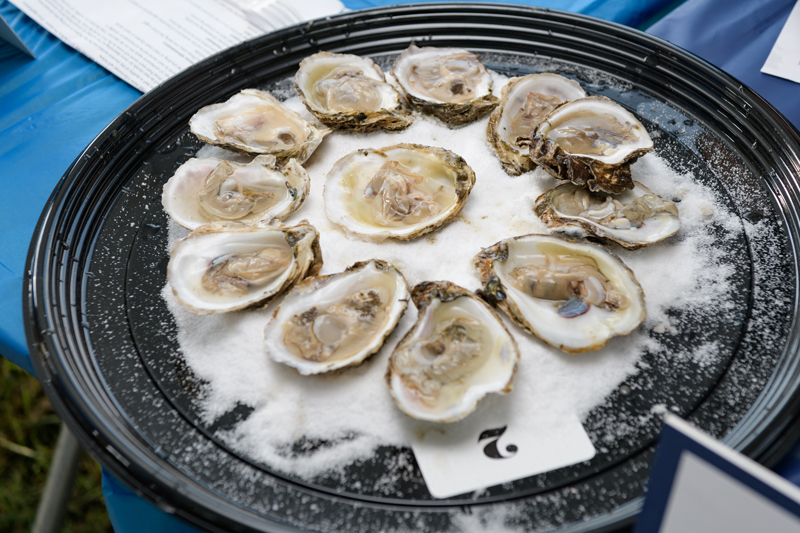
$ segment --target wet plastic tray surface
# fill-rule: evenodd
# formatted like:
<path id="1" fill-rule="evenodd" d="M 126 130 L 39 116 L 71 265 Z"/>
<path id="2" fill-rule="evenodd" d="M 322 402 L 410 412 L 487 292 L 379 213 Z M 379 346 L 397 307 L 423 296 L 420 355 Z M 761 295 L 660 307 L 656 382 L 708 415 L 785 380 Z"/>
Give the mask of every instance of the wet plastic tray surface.
<path id="1" fill-rule="evenodd" d="M 454 530 L 463 516 L 505 512 L 507 526 L 527 531 L 619 530 L 632 522 L 639 509 L 660 423 L 650 408 L 660 403 L 759 461 L 772 465 L 793 445 L 799 430 L 792 414 L 800 408 L 797 317 L 798 213 L 800 136 L 771 106 L 733 79 L 691 55 L 641 32 L 584 16 L 517 6 L 470 4 L 426 4 L 356 12 L 271 34 L 224 52 L 188 70 L 141 98 L 115 121 L 77 159 L 60 184 L 42 216 L 31 246 L 25 301 L 29 342 L 36 370 L 56 407 L 84 444 L 103 465 L 161 507 L 211 531 Z M 350 466 L 344 476 L 306 481 L 279 474 L 229 450 L 214 434 L 249 415 L 244 405 L 209 426 L 201 420 L 195 400 L 203 386 L 181 360 L 172 318 L 159 294 L 165 282 L 167 218 L 160 205 L 162 183 L 201 146 L 188 132 L 187 121 L 200 106 L 221 101 L 245 87 L 259 87 L 289 96 L 296 64 L 318 50 L 369 55 L 385 67 L 413 41 L 425 45 L 466 47 L 478 53 L 489 68 L 510 76 L 553 70 L 582 83 L 589 93 L 608 96 L 636 113 L 651 132 L 657 129 L 656 152 L 679 171 L 692 171 L 698 180 L 720 192 L 734 212 L 778 238 L 763 243 L 743 236 L 720 244 L 735 272 L 736 293 L 727 309 L 705 309 L 688 317 L 676 311 L 670 318 L 677 330 L 658 339 L 669 353 L 712 339 L 718 342 L 720 355 L 711 366 L 648 352 L 642 358 L 649 366 L 628 379 L 584 423 L 599 452 L 591 461 L 485 490 L 440 501 L 430 497 L 409 449 L 380 448 L 372 460 Z M 389 484 L 380 482 L 391 469 L 395 479 Z"/>

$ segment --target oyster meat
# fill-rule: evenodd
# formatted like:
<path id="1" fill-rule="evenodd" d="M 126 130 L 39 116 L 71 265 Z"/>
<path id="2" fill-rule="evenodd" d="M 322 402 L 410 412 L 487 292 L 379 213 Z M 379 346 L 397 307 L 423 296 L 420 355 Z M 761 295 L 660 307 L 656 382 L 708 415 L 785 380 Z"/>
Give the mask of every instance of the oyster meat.
<path id="1" fill-rule="evenodd" d="M 191 312 L 198 314 L 212 314 L 261 307 L 305 276 L 317 274 L 323 265 L 318 232 L 306 220 L 295 226 L 259 228 L 236 222 L 215 222 L 200 227 L 174 245 L 167 269 L 167 278 L 178 301 Z"/>
<path id="2" fill-rule="evenodd" d="M 445 149 L 411 144 L 400 144 L 379 149 L 355 151 L 336 162 L 327 176 L 323 195 L 327 214 L 330 220 L 351 233 L 379 241 L 391 237 L 403 240 L 409 240 L 439 228 L 456 216 L 463 207 L 475 182 L 474 172 L 461 157 Z"/>
<path id="3" fill-rule="evenodd" d="M 520 326 L 549 344 L 569 353 L 578 353 L 602 348 L 612 337 L 629 335 L 644 319 L 646 314 L 643 292 L 633 273 L 617 256 L 598 245 L 582 243 L 547 235 L 528 235 L 503 240 L 479 253 L 473 261 L 479 273 L 485 298 L 504 312 Z"/>
<path id="4" fill-rule="evenodd" d="M 590 190 L 618 194 L 624 190 L 633 188 L 630 166 L 639 157 L 652 150 L 653 142 L 643 125 L 628 111 L 608 98 L 597 96 L 566 102 L 553 109 L 532 133 L 517 140 L 519 145 L 529 147 L 531 160 L 559 179 L 568 180 L 577 185 L 586 185 Z"/>
<path id="5" fill-rule="evenodd" d="M 286 296 L 265 329 L 265 345 L 267 353 L 274 360 L 296 368 L 302 375 L 317 374 L 359 364 L 380 349 L 385 339 L 393 330 L 407 307 L 408 297 L 407 285 L 402 275 L 395 267 L 380 259 L 356 263 L 341 273 L 309 278 L 294 287 Z"/>
<path id="6" fill-rule="evenodd" d="M 582 228 L 591 235 L 617 244 L 627 249 L 635 250 L 664 239 L 676 233 L 681 226 L 677 206 L 672 202 L 654 194 L 641 183 L 634 181 L 635 187 L 616 196 L 591 192 L 587 189 L 570 183 L 565 183 L 543 194 L 538 198 L 534 207 L 535 213 L 553 229 Z"/>
<path id="7" fill-rule="evenodd" d="M 225 102 L 202 107 L 190 120 L 190 130 L 203 142 L 253 154 L 273 154 L 280 163 L 293 158 L 302 164 L 307 160 L 330 130 L 316 128 L 303 119 L 299 114 L 289 109 L 269 93 L 254 89 L 245 89 Z"/>
<path id="8" fill-rule="evenodd" d="M 587 95 L 577 82 L 552 73 L 539 73 L 510 79 L 503 88 L 500 103 L 491 114 L 487 128 L 487 138 L 508 175 L 515 176 L 533 169 L 535 165 L 528 156 L 528 149 L 517 144 L 517 138 L 530 134 L 546 115 L 557 105 L 566 101 L 583 98 Z"/>
<path id="9" fill-rule="evenodd" d="M 516 343 L 497 315 L 487 304 L 470 292 L 450 282 L 422 282 L 412 289 L 411 296 L 418 309 L 418 321 L 398 344 L 390 358 L 386 378 L 392 397 L 403 412 L 416 419 L 438 422 L 453 422 L 462 419 L 475 410 L 479 401 L 488 393 L 506 394 L 511 391 L 520 356 Z"/>
<path id="10" fill-rule="evenodd" d="M 431 114 L 450 125 L 459 125 L 471 122 L 493 109 L 499 100 L 492 94 L 492 77 L 476 55 L 464 49 L 449 48 L 419 47 L 411 45 L 396 59 L 391 72 L 407 99 L 424 113 Z"/>
<path id="11" fill-rule="evenodd" d="M 371 59 L 349 54 L 339 54 L 321 52 L 305 58 L 301 63 L 295 78 L 296 91 L 310 112 L 322 123 L 334 128 L 366 132 L 380 129 L 399 130 L 407 128 L 413 120 L 412 113 L 402 105 L 398 91 L 386 82 L 383 72 Z"/>
<path id="12" fill-rule="evenodd" d="M 162 197 L 162 205 L 173 220 L 185 228 L 192 230 L 210 222 L 227 220 L 252 224 L 269 221 L 274 219 L 283 220 L 300 207 L 308 194 L 310 183 L 307 172 L 296 160 L 292 159 L 283 167 L 277 166 L 275 157 L 271 155 L 257 156 L 250 164 L 243 164 L 216 158 L 190 159 L 182 165 L 164 186 Z"/>

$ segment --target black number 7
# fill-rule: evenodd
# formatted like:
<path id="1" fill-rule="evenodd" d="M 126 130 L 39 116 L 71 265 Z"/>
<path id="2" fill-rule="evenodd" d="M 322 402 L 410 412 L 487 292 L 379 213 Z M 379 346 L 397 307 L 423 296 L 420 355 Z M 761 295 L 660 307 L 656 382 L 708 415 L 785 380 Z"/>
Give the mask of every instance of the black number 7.
<path id="1" fill-rule="evenodd" d="M 483 451 L 486 456 L 493 459 L 502 459 L 509 458 L 515 455 L 518 450 L 517 446 L 513 444 L 509 444 L 505 450 L 510 455 L 502 455 L 498 449 L 498 441 L 507 429 L 507 425 L 500 428 L 489 429 L 482 432 L 478 439 L 478 443 L 486 439 L 493 439 L 484 447 Z"/>

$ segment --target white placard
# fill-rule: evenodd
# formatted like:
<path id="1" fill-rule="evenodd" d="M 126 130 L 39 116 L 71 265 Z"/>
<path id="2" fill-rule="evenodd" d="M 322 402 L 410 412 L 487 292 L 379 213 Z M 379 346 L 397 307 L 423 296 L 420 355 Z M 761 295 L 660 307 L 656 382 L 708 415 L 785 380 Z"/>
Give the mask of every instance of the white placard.
<path id="1" fill-rule="evenodd" d="M 688 451 L 684 451 L 679 464 L 671 494 L 659 533 L 685 533 L 691 531 L 701 531 L 705 533 L 748 533 L 761 531 L 772 533 L 800 533 L 800 519 L 788 511 L 731 476 Z"/>
<path id="2" fill-rule="evenodd" d="M 139 90 L 146 92 L 193 64 L 224 49 L 269 31 L 307 20 L 340 12 L 344 6 L 337 0 L 117 0 L 112 2 L 100 0 L 13 0 L 16 6 L 51 33 Z"/>
<path id="3" fill-rule="evenodd" d="M 595 450 L 580 421 L 575 418 L 567 420 L 561 419 L 548 425 L 510 424 L 504 420 L 498 420 L 489 427 L 476 429 L 472 424 L 436 426 L 417 435 L 412 448 L 429 491 L 435 498 L 444 498 L 477 490 L 534 475 L 591 459 L 595 454 Z"/>
<path id="4" fill-rule="evenodd" d="M 758 532 L 781 533 L 800 533 L 800 488 L 762 465 L 709 436 L 675 415 L 667 414 L 652 470 L 644 505 L 633 533 L 680 533 L 689 532 L 718 533 L 745 533 Z"/>
<path id="5" fill-rule="evenodd" d="M 797 1 L 786 22 L 761 71 L 766 74 L 784 78 L 795 82 L 800 83 L 800 1 Z"/>

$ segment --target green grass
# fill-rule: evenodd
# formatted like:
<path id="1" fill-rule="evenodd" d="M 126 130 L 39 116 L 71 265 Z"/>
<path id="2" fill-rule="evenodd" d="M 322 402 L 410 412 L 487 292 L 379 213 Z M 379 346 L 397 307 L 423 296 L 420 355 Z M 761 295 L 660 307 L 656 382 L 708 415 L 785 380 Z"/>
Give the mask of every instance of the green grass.
<path id="1" fill-rule="evenodd" d="M 60 427 L 60 420 L 53 410 L 38 381 L 5 359 L 0 358 L 0 531 L 7 533 L 28 532 L 33 524 L 37 505 L 41 496 Z M 112 532 L 101 491 L 101 473 L 99 465 L 86 454 L 80 463 L 62 532 L 77 533 Z"/>

